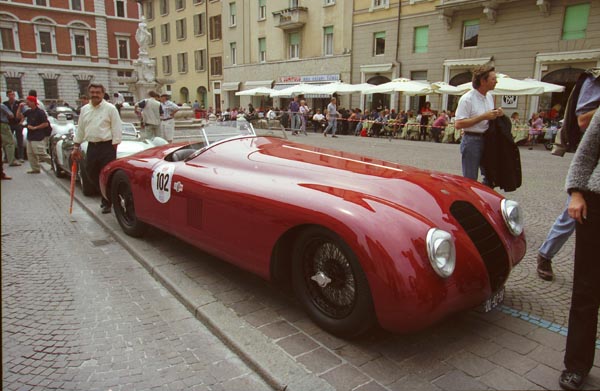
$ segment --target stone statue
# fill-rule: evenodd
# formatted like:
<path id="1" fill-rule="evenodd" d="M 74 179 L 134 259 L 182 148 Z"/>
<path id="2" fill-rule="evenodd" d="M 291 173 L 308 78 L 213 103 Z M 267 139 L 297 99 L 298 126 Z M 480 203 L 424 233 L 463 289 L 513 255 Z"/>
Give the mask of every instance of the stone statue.
<path id="1" fill-rule="evenodd" d="M 145 22 L 145 17 L 142 16 L 141 21 L 138 25 L 138 29 L 137 29 L 135 37 L 137 42 L 139 46 L 139 58 L 146 58 L 148 54 L 148 48 L 151 41 L 151 35 L 147 28 L 147 24 Z"/>

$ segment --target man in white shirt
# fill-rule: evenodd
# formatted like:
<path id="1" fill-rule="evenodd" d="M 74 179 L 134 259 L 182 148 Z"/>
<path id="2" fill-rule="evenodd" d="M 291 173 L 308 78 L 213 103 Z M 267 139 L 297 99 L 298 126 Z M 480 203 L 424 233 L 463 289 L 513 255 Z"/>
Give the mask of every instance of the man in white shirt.
<path id="1" fill-rule="evenodd" d="M 161 102 L 162 113 L 161 118 L 161 132 L 163 137 L 170 143 L 172 143 L 174 137 L 175 123 L 174 119 L 175 115 L 179 110 L 179 106 L 173 102 L 169 100 L 170 95 L 166 93 L 162 93 L 160 98 Z"/>
<path id="2" fill-rule="evenodd" d="M 116 149 L 122 138 L 122 123 L 118 112 L 114 105 L 104 100 L 105 89 L 103 85 L 91 83 L 88 88 L 91 104 L 87 104 L 82 108 L 74 138 L 74 147 L 71 156 L 73 160 L 79 161 L 83 158 L 79 145 L 84 141 L 88 141 L 88 145 L 85 158 L 85 173 L 99 192 L 99 175 L 102 168 L 110 162 L 116 159 Z M 103 197 L 101 203 L 102 213 L 111 213 L 111 202 Z"/>
<path id="3" fill-rule="evenodd" d="M 462 129 L 464 133 L 461 142 L 460 150 L 462 155 L 462 170 L 463 176 L 474 180 L 478 179 L 480 165 L 484 149 L 484 134 L 487 130 L 489 125 L 489 121 L 494 119 L 503 115 L 502 108 L 494 109 L 494 99 L 488 92 L 494 89 L 497 83 L 495 68 L 490 66 L 481 66 L 473 70 L 473 89 L 461 97 L 456 112 L 456 118 L 455 125 L 458 129 Z M 483 184 L 486 184 L 485 172 L 482 167 Z"/>
<path id="4" fill-rule="evenodd" d="M 159 96 L 155 91 L 149 91 L 148 95 L 149 97 L 136 104 L 136 111 L 139 107 L 141 109 L 142 117 L 144 123 L 145 137 L 148 138 L 153 138 L 160 135 L 161 111 L 161 105 L 159 101 L 158 102 Z"/>

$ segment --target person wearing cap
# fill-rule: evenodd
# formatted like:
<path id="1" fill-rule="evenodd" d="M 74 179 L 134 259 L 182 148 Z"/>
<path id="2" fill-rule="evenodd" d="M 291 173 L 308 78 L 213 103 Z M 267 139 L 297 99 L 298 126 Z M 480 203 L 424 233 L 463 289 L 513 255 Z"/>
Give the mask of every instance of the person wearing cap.
<path id="1" fill-rule="evenodd" d="M 22 105 L 19 109 L 27 120 L 27 127 L 28 131 L 27 138 L 27 154 L 31 170 L 27 171 L 28 174 L 38 174 L 41 172 L 40 167 L 40 161 L 51 164 L 51 159 L 47 152 L 47 139 L 50 135 L 52 129 L 47 117 L 46 112 L 38 106 L 38 100 L 35 96 L 29 95 L 26 99 L 27 110 L 23 109 Z"/>
<path id="2" fill-rule="evenodd" d="M 85 141 L 89 141 L 85 158 L 85 165 L 86 173 L 92 184 L 99 192 L 99 177 L 101 169 L 116 158 L 117 147 L 122 138 L 122 123 L 118 112 L 114 105 L 103 99 L 106 90 L 103 85 L 91 83 L 88 87 L 91 104 L 85 105 L 82 109 L 74 139 L 74 147 L 70 157 L 77 162 L 82 159 L 80 144 Z M 111 204 L 109 200 L 103 197 L 101 201 L 101 212 L 105 214 L 111 212 Z"/>
<path id="3" fill-rule="evenodd" d="M 172 143 L 174 137 L 175 123 L 174 119 L 175 115 L 180 108 L 173 102 L 169 99 L 171 95 L 164 93 L 160 96 L 162 112 L 161 119 L 161 131 L 162 137 L 168 141 L 168 143 Z"/>

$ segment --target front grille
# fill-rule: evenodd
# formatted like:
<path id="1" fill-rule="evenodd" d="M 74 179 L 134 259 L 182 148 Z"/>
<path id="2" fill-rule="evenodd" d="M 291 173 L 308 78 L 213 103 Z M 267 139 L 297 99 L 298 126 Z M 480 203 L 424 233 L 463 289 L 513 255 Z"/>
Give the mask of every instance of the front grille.
<path id="1" fill-rule="evenodd" d="M 473 242 L 481 256 L 486 267 L 492 291 L 495 292 L 502 287 L 508 277 L 509 269 L 508 255 L 498 235 L 493 228 L 480 212 L 475 207 L 469 203 L 464 201 L 456 201 L 451 205 L 450 212 L 463 228 Z"/>

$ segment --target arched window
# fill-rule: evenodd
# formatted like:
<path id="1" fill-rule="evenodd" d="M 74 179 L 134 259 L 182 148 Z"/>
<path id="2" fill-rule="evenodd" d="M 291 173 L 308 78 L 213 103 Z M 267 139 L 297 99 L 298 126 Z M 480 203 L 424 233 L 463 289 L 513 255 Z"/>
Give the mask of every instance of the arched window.
<path id="1" fill-rule="evenodd" d="M 207 91 L 206 87 L 202 86 L 201 86 L 197 88 L 197 95 L 200 106 L 202 108 L 206 107 L 207 97 Z"/>
<path id="2" fill-rule="evenodd" d="M 576 68 L 569 68 L 571 67 L 555 70 L 547 74 L 541 79 L 542 81 L 565 86 L 565 91 L 557 93 L 547 94 L 542 95 L 538 104 L 538 107 L 542 109 L 549 109 L 554 107 L 558 104 L 560 108 L 558 115 L 560 119 L 564 116 L 564 112 L 568 98 L 575 85 L 578 78 L 584 71 L 584 69 Z"/>
<path id="3" fill-rule="evenodd" d="M 449 82 L 450 85 L 457 86 L 472 81 L 472 73 L 469 71 L 454 76 Z M 455 111 L 457 107 L 460 96 L 453 95 L 449 95 L 448 100 L 447 109 L 451 111 Z"/>
<path id="4" fill-rule="evenodd" d="M 187 87 L 182 87 L 180 90 L 180 99 L 182 103 L 185 103 L 189 101 L 189 91 Z"/>
<path id="5" fill-rule="evenodd" d="M 381 108 L 382 109 L 386 107 L 389 108 L 391 95 L 387 94 L 375 93 L 377 94 L 370 94 L 366 95 L 366 108 L 370 110 L 377 109 Z M 367 81 L 367 83 L 375 85 L 383 84 L 391 81 L 390 79 L 384 76 L 379 75 L 371 77 Z"/>

